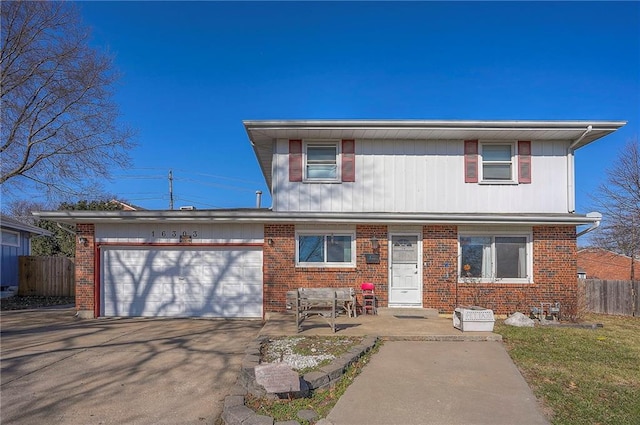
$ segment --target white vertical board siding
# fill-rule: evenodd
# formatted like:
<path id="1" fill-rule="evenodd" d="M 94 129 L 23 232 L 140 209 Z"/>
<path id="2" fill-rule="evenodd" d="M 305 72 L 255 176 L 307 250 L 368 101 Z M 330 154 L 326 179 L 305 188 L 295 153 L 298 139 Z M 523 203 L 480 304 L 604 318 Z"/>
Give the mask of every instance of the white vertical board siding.
<path id="1" fill-rule="evenodd" d="M 463 140 L 356 140 L 356 181 L 352 183 L 305 183 L 288 181 L 288 140 L 279 140 L 275 149 L 273 181 L 274 185 L 273 204 L 274 211 L 378 212 L 491 213 L 567 213 L 567 162 L 566 155 L 567 143 L 562 141 L 532 142 L 532 184 L 488 184 L 464 182 L 464 169 Z"/>
<path id="2" fill-rule="evenodd" d="M 96 242 L 125 243 L 178 243 L 182 234 L 192 236 L 192 243 L 263 243 L 263 224 L 211 224 L 198 222 L 188 223 L 171 223 L 159 221 L 152 223 L 128 223 L 122 224 L 100 223 L 95 225 L 95 232 Z"/>

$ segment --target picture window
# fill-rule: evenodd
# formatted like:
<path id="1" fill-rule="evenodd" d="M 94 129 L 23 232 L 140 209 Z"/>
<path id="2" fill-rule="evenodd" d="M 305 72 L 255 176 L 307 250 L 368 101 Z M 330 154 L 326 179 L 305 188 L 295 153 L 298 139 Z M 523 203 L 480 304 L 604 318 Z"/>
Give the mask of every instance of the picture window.
<path id="1" fill-rule="evenodd" d="M 531 275 L 530 266 L 530 249 L 529 237 L 525 235 L 507 235 L 503 236 L 491 235 L 467 235 L 459 237 L 460 250 L 459 275 L 462 280 L 469 279 L 477 279 L 483 282 L 506 280 L 516 282 L 528 281 Z"/>
<path id="2" fill-rule="evenodd" d="M 355 253 L 354 244 L 355 238 L 353 234 L 331 233 L 333 234 L 311 233 L 306 234 L 298 234 L 296 238 L 296 264 L 299 266 L 351 266 L 355 265 Z"/>

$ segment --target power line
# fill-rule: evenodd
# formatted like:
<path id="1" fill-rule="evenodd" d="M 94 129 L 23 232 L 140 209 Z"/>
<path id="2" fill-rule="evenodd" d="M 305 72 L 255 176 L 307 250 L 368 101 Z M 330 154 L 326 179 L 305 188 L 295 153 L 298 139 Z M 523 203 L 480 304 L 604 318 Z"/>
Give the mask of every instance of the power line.
<path id="1" fill-rule="evenodd" d="M 220 188 L 234 190 L 251 192 L 255 192 L 255 188 L 247 188 L 236 186 L 222 184 L 216 183 L 211 183 L 193 179 L 187 178 L 178 178 L 178 177 L 174 180 L 178 181 L 185 182 L 197 183 L 201 185 Z"/>
<path id="2" fill-rule="evenodd" d="M 169 176 L 168 174 L 169 184 L 169 200 L 170 198 L 169 205 L 169 209 L 172 210 L 174 209 L 173 189 L 173 175 L 172 170 L 169 170 Z"/>

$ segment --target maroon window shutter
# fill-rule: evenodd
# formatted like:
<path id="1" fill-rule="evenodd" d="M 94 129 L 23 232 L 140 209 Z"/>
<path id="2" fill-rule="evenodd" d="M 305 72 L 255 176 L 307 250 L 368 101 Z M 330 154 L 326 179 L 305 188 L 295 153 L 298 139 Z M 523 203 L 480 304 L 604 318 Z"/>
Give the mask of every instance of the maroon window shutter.
<path id="1" fill-rule="evenodd" d="M 478 183 L 478 140 L 464 140 L 465 174 L 465 183 Z"/>
<path id="2" fill-rule="evenodd" d="M 302 140 L 289 140 L 289 181 L 294 182 L 301 182 L 303 177 L 302 162 Z"/>
<path id="3" fill-rule="evenodd" d="M 342 140 L 342 182 L 355 182 L 355 140 Z"/>
<path id="4" fill-rule="evenodd" d="M 518 169 L 519 183 L 523 183 L 526 184 L 531 183 L 531 141 L 518 141 Z"/>

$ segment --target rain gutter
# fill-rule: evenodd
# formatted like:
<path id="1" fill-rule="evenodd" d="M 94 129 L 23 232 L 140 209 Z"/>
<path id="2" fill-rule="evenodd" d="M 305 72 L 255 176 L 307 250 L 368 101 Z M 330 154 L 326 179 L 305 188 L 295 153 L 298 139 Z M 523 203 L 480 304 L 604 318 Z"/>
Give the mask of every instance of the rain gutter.
<path id="1" fill-rule="evenodd" d="M 309 213 L 293 212 L 274 212 L 269 210 L 231 211 L 202 210 L 188 211 L 147 211 L 130 212 L 112 211 L 92 212 L 76 211 L 72 212 L 44 211 L 36 213 L 40 217 L 65 223 L 114 223 L 171 222 L 245 223 L 307 223 L 311 222 L 328 224 L 332 223 L 351 224 L 410 224 L 414 225 L 435 224 L 468 225 L 480 224 L 539 225 L 582 225 L 591 224 L 595 221 L 593 217 L 583 215 L 561 214 L 491 214 L 401 213 L 366 213 L 362 212 L 346 213 L 331 213 L 313 212 Z"/>
<path id="2" fill-rule="evenodd" d="M 602 219 L 602 215 L 600 213 L 596 212 L 591 212 L 587 214 L 587 217 L 591 217 L 595 220 L 592 225 L 588 228 L 576 234 L 576 238 L 577 238 L 594 230 L 599 227 L 600 224 Z"/>

